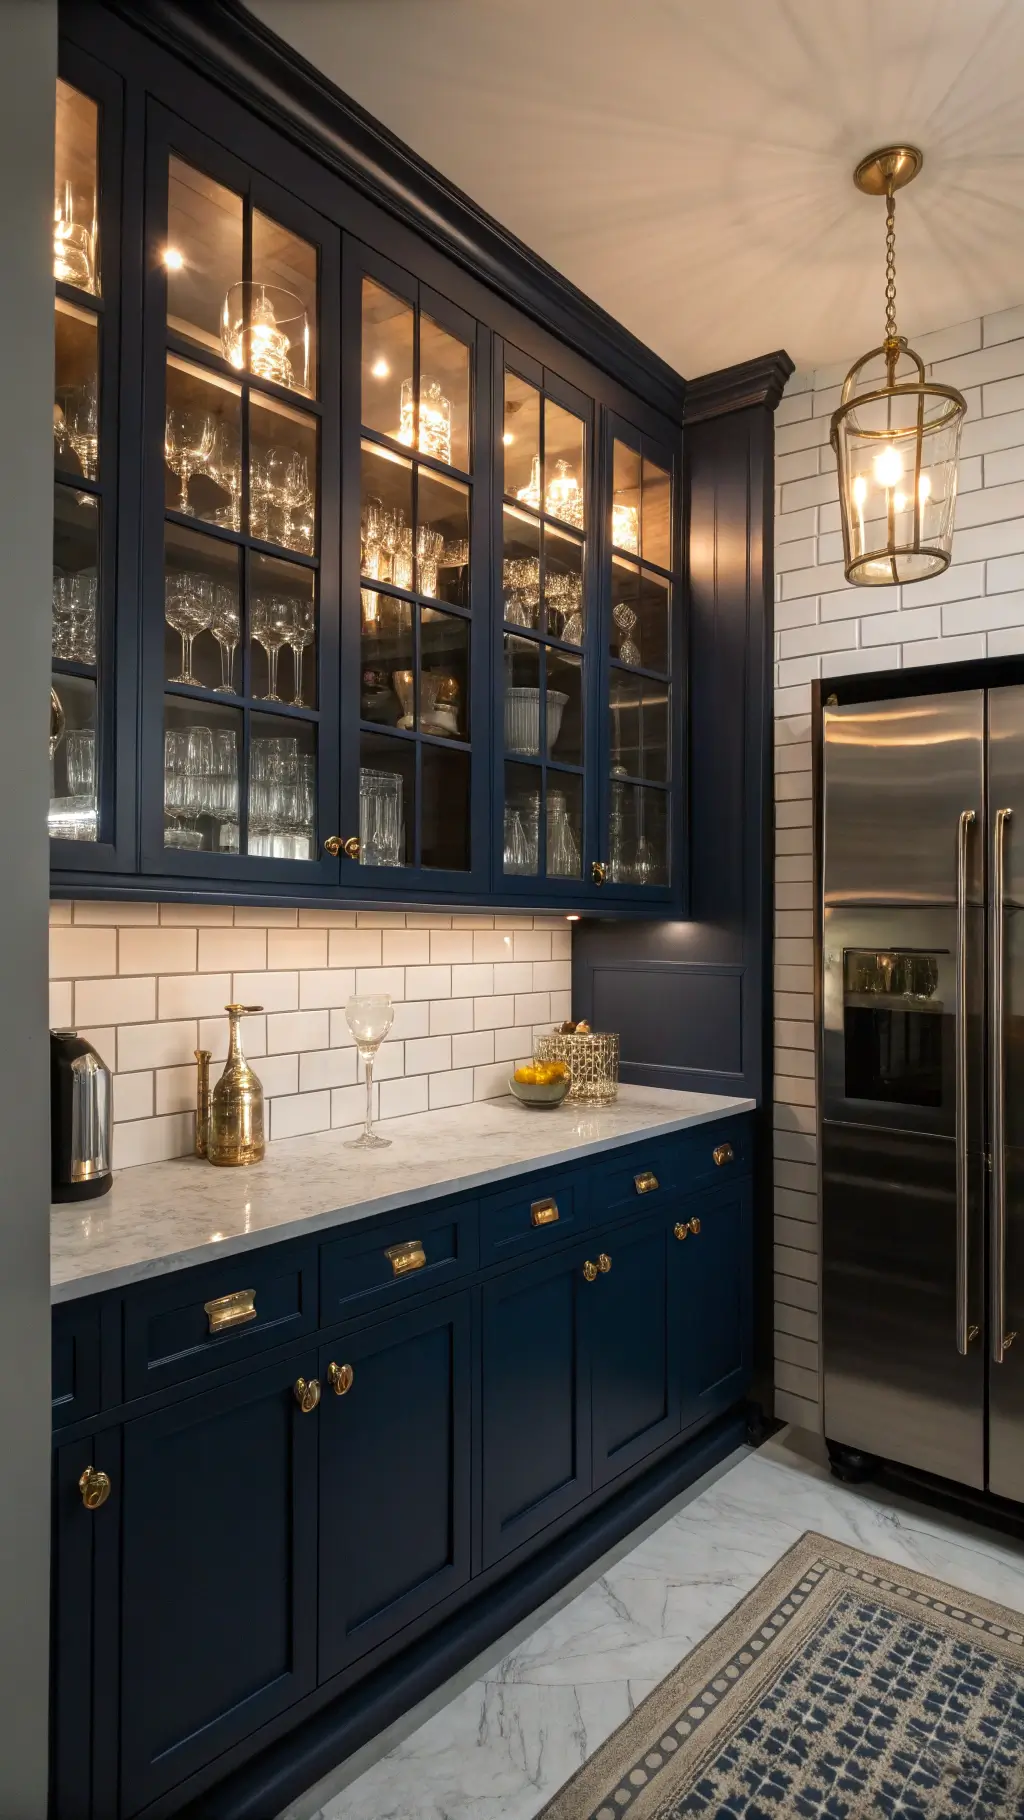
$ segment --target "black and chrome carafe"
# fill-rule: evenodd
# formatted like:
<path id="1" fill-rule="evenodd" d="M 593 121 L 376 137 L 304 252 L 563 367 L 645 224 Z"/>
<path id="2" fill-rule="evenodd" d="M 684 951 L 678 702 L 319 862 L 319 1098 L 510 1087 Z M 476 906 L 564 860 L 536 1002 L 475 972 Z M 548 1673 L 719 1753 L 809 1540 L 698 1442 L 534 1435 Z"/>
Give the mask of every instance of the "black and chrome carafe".
<path id="1" fill-rule="evenodd" d="M 111 1188 L 112 1083 L 110 1071 L 91 1044 L 72 1030 L 50 1030 L 52 1199 L 57 1203 L 101 1196 Z"/>

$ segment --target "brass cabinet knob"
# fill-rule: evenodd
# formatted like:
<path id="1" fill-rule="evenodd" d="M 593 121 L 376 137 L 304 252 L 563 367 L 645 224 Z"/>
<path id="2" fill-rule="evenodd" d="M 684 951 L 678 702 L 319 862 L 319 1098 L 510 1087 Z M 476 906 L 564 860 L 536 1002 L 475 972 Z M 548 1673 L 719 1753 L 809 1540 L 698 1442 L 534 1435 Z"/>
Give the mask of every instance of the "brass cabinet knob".
<path id="1" fill-rule="evenodd" d="M 582 1273 L 585 1279 L 589 1283 L 595 1282 L 598 1273 L 598 1265 L 589 1259 L 584 1262 Z"/>
<path id="2" fill-rule="evenodd" d="M 715 1165 L 720 1167 L 734 1160 L 734 1154 L 733 1147 L 728 1143 L 722 1143 L 715 1147 L 712 1154 Z"/>
<path id="3" fill-rule="evenodd" d="M 111 1491 L 111 1480 L 106 1472 L 89 1465 L 83 1471 L 78 1482 L 83 1504 L 88 1511 L 98 1510 L 109 1498 Z"/>
<path id="4" fill-rule="evenodd" d="M 307 1380 L 300 1376 L 296 1381 L 293 1388 L 294 1395 L 302 1413 L 309 1413 L 315 1409 L 320 1401 L 321 1391 L 320 1382 L 314 1378 Z"/>
<path id="5" fill-rule="evenodd" d="M 325 851 L 336 857 L 343 853 L 349 858 L 358 859 L 360 852 L 360 843 L 359 838 L 355 836 L 344 839 L 338 835 L 326 838 L 324 844 Z"/>
<path id="6" fill-rule="evenodd" d="M 328 1368 L 328 1382 L 336 1396 L 344 1396 L 351 1388 L 354 1381 L 354 1368 L 348 1363 L 340 1365 L 332 1361 Z"/>
<path id="7" fill-rule="evenodd" d="M 680 1241 L 684 1241 L 689 1235 L 689 1226 L 687 1222 L 677 1222 L 674 1226 L 673 1230 L 675 1238 Z"/>
<path id="8" fill-rule="evenodd" d="M 701 1222 L 699 1218 L 695 1216 L 688 1221 L 689 1231 L 695 1236 L 700 1234 L 701 1230 Z"/>
<path id="9" fill-rule="evenodd" d="M 603 1274 L 607 1274 L 612 1269 L 612 1261 L 609 1255 L 603 1252 L 598 1256 L 597 1263 L 597 1270 Z"/>
<path id="10" fill-rule="evenodd" d="M 598 886 L 602 886 L 606 882 L 607 874 L 607 869 L 605 863 L 598 861 L 593 861 L 591 865 L 591 878 L 593 883 Z"/>

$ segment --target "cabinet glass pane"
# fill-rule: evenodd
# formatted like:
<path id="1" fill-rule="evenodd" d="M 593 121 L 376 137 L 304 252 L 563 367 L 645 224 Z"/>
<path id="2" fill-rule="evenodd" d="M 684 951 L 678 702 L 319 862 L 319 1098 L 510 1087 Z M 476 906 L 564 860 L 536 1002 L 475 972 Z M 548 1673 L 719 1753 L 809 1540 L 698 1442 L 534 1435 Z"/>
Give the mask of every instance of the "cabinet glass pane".
<path id="1" fill-rule="evenodd" d="M 520 499 L 537 510 L 540 506 L 540 395 L 537 389 L 507 368 L 504 377 L 503 447 L 504 451 L 504 490 L 507 495 Z"/>
<path id="2" fill-rule="evenodd" d="M 614 668 L 610 671 L 609 686 L 611 767 L 613 776 L 624 775 L 664 782 L 668 780 L 668 685 Z"/>
<path id="3" fill-rule="evenodd" d="M 470 348 L 423 313 L 420 320 L 420 377 L 419 450 L 447 464 L 466 471 L 470 470 Z"/>
<path id="4" fill-rule="evenodd" d="M 541 774 L 540 767 L 505 761 L 504 773 L 503 871 L 508 876 L 537 876 L 540 864 L 539 833 Z"/>
<path id="5" fill-rule="evenodd" d="M 363 443 L 361 455 L 361 572 L 370 580 L 390 581 L 409 590 L 413 588 L 412 483 L 412 463 L 368 443 Z"/>
<path id="6" fill-rule="evenodd" d="M 50 727 L 50 795 L 48 827 L 51 838 L 96 842 L 98 838 L 97 791 L 97 684 L 90 679 L 56 673 L 51 681 L 59 705 L 56 709 L 51 698 Z"/>
<path id="7" fill-rule="evenodd" d="M 558 762 L 579 765 L 583 763 L 582 660 L 548 647 L 546 651 L 546 734 L 548 755 Z"/>
<path id="8" fill-rule="evenodd" d="M 239 284 L 226 295 L 224 330 L 230 362 L 260 377 L 313 396 L 317 385 L 317 248 L 256 209 L 252 217 L 251 284 Z"/>
<path id="9" fill-rule="evenodd" d="M 466 741 L 470 737 L 469 718 L 469 657 L 470 625 L 465 619 L 424 606 L 421 610 L 421 649 L 420 724 L 422 731 Z"/>
<path id="10" fill-rule="evenodd" d="M 96 315 L 57 298 L 55 308 L 54 460 L 56 470 L 64 474 L 78 475 L 92 481 L 99 480 L 98 360 L 99 350 L 99 324 Z"/>
<path id="11" fill-rule="evenodd" d="M 645 455 L 643 463 L 642 528 L 642 555 L 645 560 L 667 569 L 672 566 L 671 480 L 669 472 L 658 466 Z"/>
<path id="12" fill-rule="evenodd" d="M 361 685 L 360 712 L 363 719 L 385 726 L 410 725 L 401 695 L 409 693 L 414 675 L 413 604 L 365 587 L 361 592 Z"/>
<path id="13" fill-rule="evenodd" d="M 241 482 L 239 463 L 241 428 L 241 389 L 216 375 L 169 355 L 166 374 L 165 457 L 165 504 L 167 509 L 230 528 L 237 528 Z"/>
<path id="14" fill-rule="evenodd" d="M 371 279 L 364 277 L 362 291 L 362 423 L 366 428 L 397 439 L 401 429 L 403 384 L 408 381 L 411 386 L 414 364 L 414 312 L 412 306 Z"/>
<path id="15" fill-rule="evenodd" d="M 576 416 L 546 396 L 544 408 L 544 509 L 550 515 L 582 529 L 585 521 L 584 472 L 584 423 Z"/>
<path id="16" fill-rule="evenodd" d="M 548 772 L 546 814 L 546 872 L 548 877 L 580 878 L 582 874 L 582 808 L 583 794 L 582 777 Z"/>
<path id="17" fill-rule="evenodd" d="M 243 205 L 241 197 L 173 155 L 169 160 L 167 242 L 159 251 L 167 277 L 167 328 L 218 356 L 232 357 L 225 330 L 230 320 L 228 296 L 243 279 Z"/>
<path id="18" fill-rule="evenodd" d="M 522 756 L 538 757 L 540 753 L 541 666 L 543 647 L 533 641 L 506 635 L 503 642 L 504 682 L 504 742 L 506 752 Z"/>
<path id="19" fill-rule="evenodd" d="M 669 581 L 613 555 L 611 568 L 612 598 L 611 655 L 627 666 L 668 672 L 669 608 Z"/>
<path id="20" fill-rule="evenodd" d="M 317 546 L 318 420 L 263 395 L 250 393 L 250 530 L 253 537 L 308 555 L 314 555 Z"/>
<path id="21" fill-rule="evenodd" d="M 618 548 L 639 555 L 640 542 L 641 465 L 639 453 L 628 445 L 615 438 L 613 446 L 612 542 Z"/>
<path id="22" fill-rule="evenodd" d="M 373 866 L 401 866 L 414 864 L 415 822 L 415 769 L 417 742 L 364 732 L 360 741 L 359 819 L 360 863 Z"/>
<path id="23" fill-rule="evenodd" d="M 668 792 L 614 781 L 611 787 L 611 805 L 609 835 L 609 872 L 614 883 L 637 885 L 664 885 L 668 883 Z"/>
<path id="24" fill-rule="evenodd" d="M 248 853 L 283 859 L 310 861 L 317 857 L 316 809 L 317 787 L 317 727 L 311 722 L 254 713 L 251 719 L 248 788 Z"/>
<path id="25" fill-rule="evenodd" d="M 94 295 L 100 291 L 97 221 L 98 104 L 59 78 L 56 85 L 55 174 L 53 245 L 54 279 Z"/>
<path id="26" fill-rule="evenodd" d="M 239 552 L 234 546 L 169 523 L 165 527 L 164 612 L 165 619 L 164 674 L 168 681 L 190 684 L 227 694 L 241 691 L 240 666 L 237 655 L 240 639 L 240 609 Z"/>
<path id="27" fill-rule="evenodd" d="M 97 658 L 97 621 L 99 568 L 100 504 L 95 496 L 59 485 L 54 488 L 54 532 L 52 614 L 52 650 L 55 658 L 81 665 L 95 666 Z"/>
<path id="28" fill-rule="evenodd" d="M 570 644 L 582 645 L 584 629 L 583 608 L 583 545 L 581 541 L 550 526 L 544 526 L 544 594 L 546 614 L 545 627 L 548 633 Z"/>
<path id="29" fill-rule="evenodd" d="M 315 573 L 304 567 L 253 551 L 250 557 L 250 598 L 249 621 L 252 694 L 259 699 L 307 707 L 316 707 L 318 666 Z"/>
<path id="30" fill-rule="evenodd" d="M 238 852 L 239 843 L 239 783 L 242 747 L 243 717 L 241 711 L 221 704 L 204 704 L 178 697 L 164 696 L 164 761 L 163 780 L 165 849 L 213 852 Z"/>
<path id="31" fill-rule="evenodd" d="M 417 473 L 416 588 L 425 597 L 445 600 L 452 604 L 467 605 L 466 590 L 469 572 L 469 490 L 464 484 L 441 476 L 421 466 Z"/>
<path id="32" fill-rule="evenodd" d="M 424 868 L 468 871 L 470 867 L 470 758 L 468 753 L 424 744 L 421 749 L 421 864 Z"/>
<path id="33" fill-rule="evenodd" d="M 503 511 L 503 609 L 506 622 L 517 626 L 535 629 L 539 626 L 540 602 L 540 548 L 541 528 L 538 522 L 523 511 L 506 506 Z"/>

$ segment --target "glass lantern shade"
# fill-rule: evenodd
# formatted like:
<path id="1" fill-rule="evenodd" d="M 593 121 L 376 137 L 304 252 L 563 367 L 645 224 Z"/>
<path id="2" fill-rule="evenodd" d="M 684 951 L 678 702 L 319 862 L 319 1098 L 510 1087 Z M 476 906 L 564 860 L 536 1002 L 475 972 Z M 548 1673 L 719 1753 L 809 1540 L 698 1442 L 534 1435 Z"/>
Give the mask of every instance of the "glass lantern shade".
<path id="1" fill-rule="evenodd" d="M 960 435 L 967 402 L 956 388 L 927 380 L 923 363 L 902 336 L 891 371 L 885 345 L 873 350 L 853 366 L 844 382 L 841 401 L 831 420 L 831 442 L 837 458 L 846 580 L 858 585 L 885 585 L 922 580 L 945 571 L 951 561 Z"/>

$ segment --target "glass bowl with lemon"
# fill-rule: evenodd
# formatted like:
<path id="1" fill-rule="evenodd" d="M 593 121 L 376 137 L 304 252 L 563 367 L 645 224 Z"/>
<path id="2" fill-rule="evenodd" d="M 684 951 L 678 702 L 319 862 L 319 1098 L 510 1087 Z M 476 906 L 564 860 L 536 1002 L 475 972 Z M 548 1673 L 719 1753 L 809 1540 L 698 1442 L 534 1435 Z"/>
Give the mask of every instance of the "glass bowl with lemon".
<path id="1" fill-rule="evenodd" d="M 515 1069 L 509 1080 L 509 1090 L 522 1104 L 535 1109 L 551 1109 L 560 1105 L 568 1095 L 571 1085 L 571 1074 L 567 1065 L 560 1061 L 542 1061 L 535 1059 Z"/>

